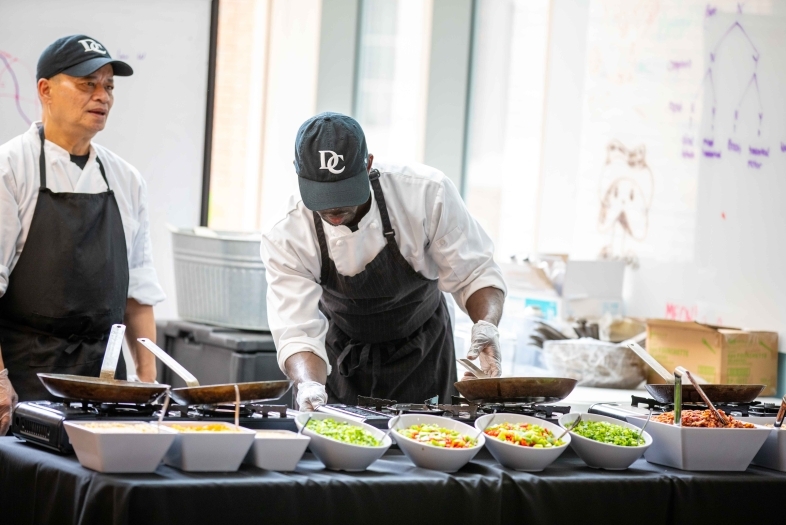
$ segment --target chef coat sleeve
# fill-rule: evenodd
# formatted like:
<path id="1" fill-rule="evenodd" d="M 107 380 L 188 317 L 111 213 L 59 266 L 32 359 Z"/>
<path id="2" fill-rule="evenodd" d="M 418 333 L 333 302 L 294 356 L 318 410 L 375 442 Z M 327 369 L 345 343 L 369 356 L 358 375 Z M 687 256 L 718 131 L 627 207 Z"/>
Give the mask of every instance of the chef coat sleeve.
<path id="1" fill-rule="evenodd" d="M 507 291 L 500 267 L 493 261 L 494 247 L 492 240 L 479 224 L 470 214 L 453 183 L 448 177 L 444 176 L 434 198 L 433 212 L 427 225 L 429 242 L 428 251 L 439 267 L 439 288 L 443 291 L 452 294 L 459 307 L 466 313 L 466 301 L 475 291 L 487 287 L 494 287 L 506 293 Z"/>
<path id="2" fill-rule="evenodd" d="M 129 279 L 128 298 L 132 298 L 144 305 L 155 305 L 164 300 L 166 296 L 159 282 L 157 274 L 153 264 L 152 251 L 152 245 L 150 237 L 150 225 L 146 184 L 143 178 L 136 173 L 138 179 L 140 183 L 138 193 L 136 197 L 136 219 L 138 227 L 132 241 L 129 256 Z"/>
<path id="3" fill-rule="evenodd" d="M 269 327 L 276 345 L 278 363 L 281 370 L 285 371 L 285 362 L 291 355 L 301 352 L 310 352 L 323 359 L 330 375 L 331 368 L 325 347 L 325 338 L 329 323 L 318 307 L 323 290 L 311 271 L 306 268 L 293 246 L 280 239 L 273 239 L 270 234 L 262 236 L 261 255 L 266 268 L 267 288 L 267 312 Z"/>
<path id="4" fill-rule="evenodd" d="M 16 182 L 10 170 L 0 164 L 0 297 L 4 295 L 8 286 L 11 265 L 16 253 L 16 247 L 22 226 L 19 216 L 19 208 L 16 196 Z"/>

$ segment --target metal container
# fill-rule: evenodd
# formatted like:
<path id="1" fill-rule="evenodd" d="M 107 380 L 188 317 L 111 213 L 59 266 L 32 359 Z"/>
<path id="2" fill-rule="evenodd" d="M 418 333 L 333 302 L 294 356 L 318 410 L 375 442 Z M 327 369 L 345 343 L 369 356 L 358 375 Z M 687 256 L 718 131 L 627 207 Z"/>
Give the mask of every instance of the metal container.
<path id="1" fill-rule="evenodd" d="M 180 229 L 171 227 L 174 259 L 178 314 L 181 318 L 192 321 L 248 330 L 268 330 L 266 303 L 266 271 L 260 255 L 260 234 L 251 234 L 213 231 L 206 228 Z"/>

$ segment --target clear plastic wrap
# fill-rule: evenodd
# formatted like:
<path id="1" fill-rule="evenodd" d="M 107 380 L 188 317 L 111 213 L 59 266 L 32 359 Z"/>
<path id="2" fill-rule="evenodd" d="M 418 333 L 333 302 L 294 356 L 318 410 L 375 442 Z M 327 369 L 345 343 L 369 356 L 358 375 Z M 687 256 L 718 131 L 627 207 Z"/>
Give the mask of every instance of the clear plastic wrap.
<path id="1" fill-rule="evenodd" d="M 636 388 L 646 377 L 646 365 L 630 349 L 614 344 L 587 338 L 544 342 L 543 358 L 548 369 L 557 376 L 575 378 L 580 386 L 611 388 Z"/>

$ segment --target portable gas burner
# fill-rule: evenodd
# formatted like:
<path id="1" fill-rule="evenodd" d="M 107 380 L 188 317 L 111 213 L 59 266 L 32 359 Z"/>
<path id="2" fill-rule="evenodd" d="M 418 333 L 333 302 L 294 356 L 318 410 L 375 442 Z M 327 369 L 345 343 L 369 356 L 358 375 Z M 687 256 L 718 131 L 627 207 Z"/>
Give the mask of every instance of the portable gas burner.
<path id="1" fill-rule="evenodd" d="M 143 404 L 142 405 L 105 403 L 32 401 L 19 403 L 13 411 L 12 432 L 17 438 L 65 454 L 73 453 L 63 422 L 67 420 L 75 421 L 157 421 L 163 407 L 159 405 Z M 294 420 L 297 413 L 290 410 L 284 405 L 267 405 L 247 403 L 240 405 L 240 426 L 252 429 L 271 429 L 296 431 Z M 190 406 L 169 405 L 164 421 L 218 421 L 234 423 L 235 405 Z"/>
<path id="2" fill-rule="evenodd" d="M 588 412 L 607 416 L 626 421 L 628 416 L 647 416 L 650 410 L 656 415 L 661 413 L 673 411 L 674 407 L 673 403 L 662 403 L 654 399 L 647 397 L 632 395 L 630 404 L 624 403 L 598 403 L 590 407 Z M 759 416 L 776 416 L 780 404 L 766 403 L 754 401 L 737 403 L 725 402 L 714 402 L 715 407 L 728 415 L 736 417 Z M 705 410 L 709 407 L 702 403 L 682 403 L 682 410 Z"/>
<path id="3" fill-rule="evenodd" d="M 386 429 L 391 418 L 399 414 L 430 414 L 459 420 L 472 424 L 479 417 L 486 414 L 499 413 L 513 413 L 527 415 L 548 420 L 556 420 L 559 416 L 570 412 L 570 406 L 552 405 L 542 405 L 534 403 L 472 403 L 463 397 L 452 396 L 450 404 L 440 404 L 438 397 L 428 399 L 421 403 L 398 403 L 394 400 L 373 398 L 358 396 L 358 405 L 354 406 L 337 404 L 327 405 L 317 408 L 321 412 L 335 414 L 361 421 L 380 429 Z"/>

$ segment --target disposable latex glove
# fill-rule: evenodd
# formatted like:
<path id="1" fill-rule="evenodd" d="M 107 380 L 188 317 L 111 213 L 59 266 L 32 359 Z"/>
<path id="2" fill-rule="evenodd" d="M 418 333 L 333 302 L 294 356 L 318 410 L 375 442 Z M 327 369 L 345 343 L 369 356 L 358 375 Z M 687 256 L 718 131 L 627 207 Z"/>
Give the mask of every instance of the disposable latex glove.
<path id="1" fill-rule="evenodd" d="M 6 369 L 0 371 L 0 437 L 5 436 L 11 424 L 11 419 L 12 411 L 18 400 L 17 395 L 8 377 L 8 370 Z"/>
<path id="2" fill-rule="evenodd" d="M 300 411 L 313 411 L 318 407 L 327 403 L 328 397 L 324 385 L 315 381 L 306 381 L 298 384 L 297 403 Z"/>
<path id="3" fill-rule="evenodd" d="M 471 345 L 467 355 L 467 359 L 474 360 L 480 358 L 480 368 L 490 377 L 501 377 L 501 357 L 499 339 L 499 333 L 496 326 L 486 321 L 481 320 L 473 325 L 471 336 Z M 468 372 L 464 375 L 464 379 L 476 377 Z"/>

